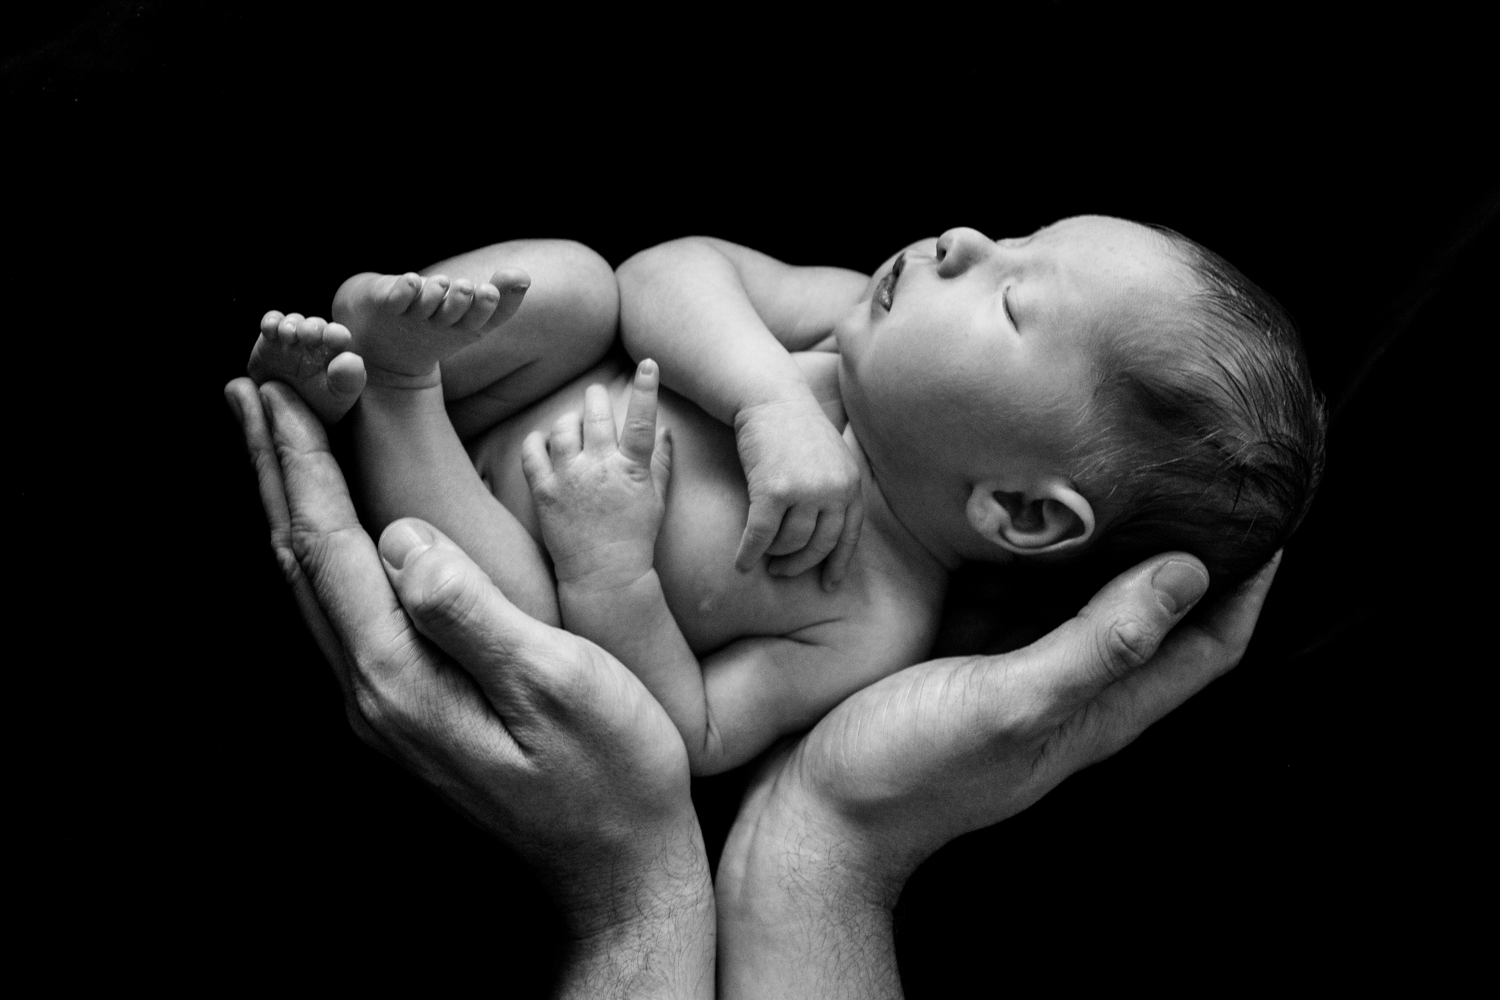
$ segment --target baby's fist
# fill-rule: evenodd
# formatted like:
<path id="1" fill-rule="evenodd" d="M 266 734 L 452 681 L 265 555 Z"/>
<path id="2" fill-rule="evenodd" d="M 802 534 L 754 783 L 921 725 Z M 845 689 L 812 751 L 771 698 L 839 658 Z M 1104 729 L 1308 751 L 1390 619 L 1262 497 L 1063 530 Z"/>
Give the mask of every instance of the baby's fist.
<path id="1" fill-rule="evenodd" d="M 743 572 L 755 566 L 764 555 L 773 557 L 768 569 L 774 576 L 795 576 L 825 561 L 822 584 L 829 590 L 841 584 L 863 523 L 863 500 L 859 468 L 845 442 L 813 399 L 761 405 L 741 412 L 736 419 L 736 439 L 748 486 L 750 506 L 746 527 L 736 559 L 736 567 Z"/>

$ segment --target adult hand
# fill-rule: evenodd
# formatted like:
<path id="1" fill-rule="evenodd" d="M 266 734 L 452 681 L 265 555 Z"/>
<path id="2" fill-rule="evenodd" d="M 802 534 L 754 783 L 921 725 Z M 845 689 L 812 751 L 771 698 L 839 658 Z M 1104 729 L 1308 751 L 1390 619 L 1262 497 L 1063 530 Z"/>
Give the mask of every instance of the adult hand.
<path id="1" fill-rule="evenodd" d="M 307 623 L 343 687 L 350 722 L 364 741 L 396 759 L 527 859 L 553 892 L 574 938 L 562 994 L 570 996 L 712 996 L 714 909 L 706 857 L 690 798 L 687 754 L 670 720 L 631 673 L 596 645 L 533 620 L 516 609 L 462 551 L 428 524 L 409 518 L 392 523 L 375 545 L 361 527 L 320 423 L 290 389 L 273 381 L 258 388 L 244 377 L 227 385 L 225 394 L 241 424 L 271 528 L 272 544 Z"/>
<path id="2" fill-rule="evenodd" d="M 721 996 L 900 997 L 890 917 L 902 886 L 915 867 L 953 837 L 1005 820 L 1030 805 L 1068 776 L 1120 750 L 1151 724 L 1239 662 L 1249 641 L 1278 559 L 1237 592 L 1178 626 L 1207 589 L 1207 573 L 1194 557 L 1173 553 L 1152 559 L 1110 582 L 1077 616 L 1031 646 L 1003 656 L 942 659 L 909 668 L 849 697 L 804 737 L 774 753 L 750 787 L 718 870 Z"/>

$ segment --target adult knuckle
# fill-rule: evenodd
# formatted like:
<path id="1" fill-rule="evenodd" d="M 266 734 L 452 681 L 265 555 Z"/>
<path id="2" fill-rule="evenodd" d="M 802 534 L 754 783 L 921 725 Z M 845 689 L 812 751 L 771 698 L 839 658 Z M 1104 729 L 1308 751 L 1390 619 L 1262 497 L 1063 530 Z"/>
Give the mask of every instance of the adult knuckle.
<path id="1" fill-rule="evenodd" d="M 372 734 L 382 733 L 390 729 L 394 722 L 393 707 L 388 699 L 384 698 L 377 688 L 365 683 L 354 684 L 353 698 L 354 704 L 350 712 L 350 722 L 355 731 L 362 734 L 361 722 L 365 730 Z"/>
<path id="2" fill-rule="evenodd" d="M 445 562 L 432 568 L 421 581 L 413 610 L 428 622 L 461 622 L 470 616 L 477 598 L 476 589 L 472 586 L 464 567 L 449 562 Z"/>
<path id="3" fill-rule="evenodd" d="M 290 546 L 273 540 L 273 550 L 279 567 L 286 582 L 293 585 L 299 583 L 303 576 L 302 567 L 295 554 Z"/>
<path id="4" fill-rule="evenodd" d="M 1106 634 L 1105 641 L 1105 659 L 1111 668 L 1119 668 L 1124 672 L 1132 671 L 1144 665 L 1151 657 L 1155 645 L 1152 631 L 1146 624 L 1135 618 L 1125 618 L 1114 622 Z"/>

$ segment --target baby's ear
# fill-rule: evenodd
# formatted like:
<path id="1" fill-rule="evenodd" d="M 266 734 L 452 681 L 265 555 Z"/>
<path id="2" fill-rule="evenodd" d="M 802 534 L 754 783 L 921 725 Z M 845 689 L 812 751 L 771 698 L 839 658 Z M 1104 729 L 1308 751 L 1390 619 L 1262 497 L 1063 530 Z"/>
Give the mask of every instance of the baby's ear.
<path id="1" fill-rule="evenodd" d="M 974 486 L 967 505 L 967 517 L 972 528 L 991 542 L 1018 555 L 1051 554 L 1081 548 L 1093 537 L 1096 521 L 1091 505 L 1063 478 L 1051 477 L 1029 484 L 1023 490 L 1005 489 L 995 480 L 982 481 Z"/>

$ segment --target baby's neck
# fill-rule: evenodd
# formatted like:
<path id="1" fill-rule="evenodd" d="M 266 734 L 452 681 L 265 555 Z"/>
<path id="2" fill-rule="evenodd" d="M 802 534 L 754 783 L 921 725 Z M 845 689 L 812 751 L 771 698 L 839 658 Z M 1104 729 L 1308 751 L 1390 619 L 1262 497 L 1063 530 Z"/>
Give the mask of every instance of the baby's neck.
<path id="1" fill-rule="evenodd" d="M 918 519 L 902 516 L 885 495 L 875 468 L 861 446 L 851 422 L 844 428 L 844 438 L 859 465 L 865 509 L 865 531 L 873 530 L 901 554 L 906 561 L 940 573 L 952 572 L 962 560 L 958 553 L 948 550 L 933 533 L 921 530 L 926 526 Z"/>

